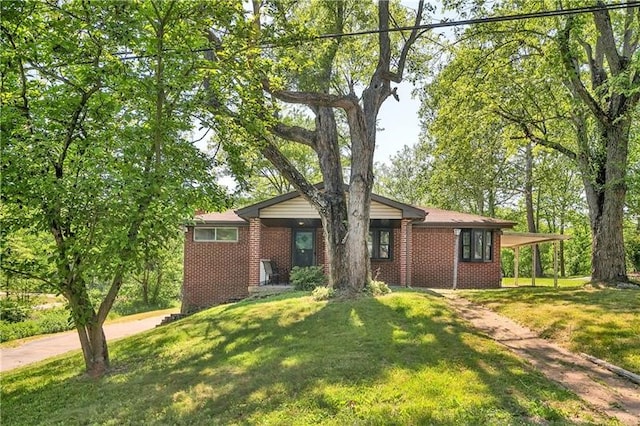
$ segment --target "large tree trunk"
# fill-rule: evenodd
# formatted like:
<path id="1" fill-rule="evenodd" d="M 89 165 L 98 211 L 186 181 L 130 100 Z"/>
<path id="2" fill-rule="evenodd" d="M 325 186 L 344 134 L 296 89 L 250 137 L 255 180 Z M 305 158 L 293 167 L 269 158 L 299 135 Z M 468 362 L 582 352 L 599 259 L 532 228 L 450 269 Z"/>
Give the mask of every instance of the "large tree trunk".
<path id="1" fill-rule="evenodd" d="M 623 119 L 614 124 L 606 127 L 601 130 L 602 145 L 606 147 L 606 161 L 596 175 L 596 183 L 585 178 L 585 184 L 590 216 L 590 222 L 593 239 L 592 244 L 592 279 L 596 281 L 610 282 L 627 281 L 624 251 L 623 228 L 624 204 L 626 192 L 625 183 L 628 149 L 629 128 L 630 124 L 628 119 Z"/>
<path id="2" fill-rule="evenodd" d="M 351 183 L 348 204 L 349 229 L 346 244 L 349 268 L 349 291 L 354 294 L 364 289 L 370 278 L 370 262 L 367 245 L 367 240 L 369 229 L 370 207 L 372 180 L 367 182 L 358 175 Z"/>
<path id="3" fill-rule="evenodd" d="M 324 66 L 316 83 L 321 90 L 313 92 L 300 91 L 272 90 L 266 77 L 262 82 L 264 89 L 283 102 L 307 105 L 315 114 L 315 129 L 311 130 L 278 122 L 269 129 L 282 138 L 310 146 L 318 156 L 326 190 L 322 193 L 302 176 L 268 137 L 263 138 L 262 153 L 318 211 L 323 224 L 328 258 L 331 285 L 345 291 L 350 295 L 355 295 L 366 286 L 370 278 L 370 262 L 367 245 L 369 228 L 371 193 L 373 186 L 373 156 L 375 148 L 376 118 L 382 103 L 393 93 L 390 86 L 391 81 L 401 82 L 408 52 L 418 36 L 418 28 L 412 30 L 404 45 L 396 62 L 397 72 L 391 72 L 391 42 L 388 30 L 391 18 L 389 14 L 389 2 L 383 1 L 379 3 L 379 57 L 377 66 L 360 99 L 355 93 L 353 83 L 349 89 L 349 93 L 336 95 L 330 93 L 333 62 L 340 43 L 332 43 L 321 62 Z M 334 111 L 337 107 L 346 112 L 351 142 L 351 171 L 347 196 L 345 192 Z M 335 34 L 343 31 L 345 9 L 343 2 L 336 2 L 334 14 Z M 255 20 L 259 33 L 260 2 L 253 1 Z M 420 24 L 424 3 L 420 0 L 415 22 Z"/>
<path id="4" fill-rule="evenodd" d="M 322 220 L 329 271 L 329 285 L 334 288 L 341 289 L 349 288 L 349 260 L 346 249 L 347 228 L 348 219 L 344 180 L 342 170 L 337 125 L 333 108 L 327 107 L 319 107 L 314 109 L 316 116 L 315 120 L 317 136 L 316 142 L 313 147 L 317 155 L 323 176 L 324 190 L 322 196 L 324 204 L 320 206 L 316 203 L 316 208 L 320 207 L 319 214 Z"/>

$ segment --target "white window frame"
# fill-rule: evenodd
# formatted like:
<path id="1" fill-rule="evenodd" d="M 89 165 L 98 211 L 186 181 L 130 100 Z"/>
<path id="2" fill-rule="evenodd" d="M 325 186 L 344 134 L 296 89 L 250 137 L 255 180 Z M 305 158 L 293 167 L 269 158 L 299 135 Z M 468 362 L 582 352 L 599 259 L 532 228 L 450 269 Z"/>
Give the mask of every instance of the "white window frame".
<path id="1" fill-rule="evenodd" d="M 230 243 L 234 243 L 238 242 L 239 234 L 237 227 L 195 227 L 193 234 L 193 241 L 198 243 L 203 242 L 211 242 Z M 217 232 L 219 229 L 230 230 L 234 230 L 236 235 L 234 240 L 230 240 L 227 239 L 223 240 L 217 238 Z M 196 238 L 196 230 L 214 230 L 214 239 L 200 239 Z"/>

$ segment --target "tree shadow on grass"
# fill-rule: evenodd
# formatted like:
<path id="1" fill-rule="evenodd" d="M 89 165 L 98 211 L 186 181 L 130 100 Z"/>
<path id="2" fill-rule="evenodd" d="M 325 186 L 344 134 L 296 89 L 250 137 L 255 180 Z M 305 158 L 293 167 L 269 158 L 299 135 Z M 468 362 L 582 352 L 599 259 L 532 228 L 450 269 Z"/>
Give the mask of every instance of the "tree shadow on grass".
<path id="1" fill-rule="evenodd" d="M 223 424 L 315 424 L 319 423 L 418 424 L 439 424 L 528 423 L 540 420 L 572 424 L 575 414 L 566 407 L 584 408 L 571 394 L 548 382 L 522 362 L 459 321 L 443 301 L 427 294 L 406 294 L 328 303 L 321 303 L 295 295 L 273 301 L 230 305 L 201 313 L 181 322 L 115 344 L 114 372 L 100 381 L 68 379 L 43 385 L 30 392 L 10 391 L 3 398 L 3 418 L 13 424 L 29 424 L 20 414 L 33 407 L 31 421 L 44 423 Z M 37 411 L 46 407 L 46 414 Z"/>
<path id="2" fill-rule="evenodd" d="M 468 291 L 462 293 L 475 301 L 486 304 L 511 302 L 509 303 L 521 302 L 535 304 L 542 301 L 560 304 L 569 303 L 582 309 L 596 311 L 602 310 L 619 313 L 637 313 L 640 305 L 640 291 L 629 289 L 612 289 L 608 288 L 602 289 L 564 288 L 534 287 L 520 287 L 516 288 L 502 289 L 492 291 L 483 290 L 478 292 Z"/>

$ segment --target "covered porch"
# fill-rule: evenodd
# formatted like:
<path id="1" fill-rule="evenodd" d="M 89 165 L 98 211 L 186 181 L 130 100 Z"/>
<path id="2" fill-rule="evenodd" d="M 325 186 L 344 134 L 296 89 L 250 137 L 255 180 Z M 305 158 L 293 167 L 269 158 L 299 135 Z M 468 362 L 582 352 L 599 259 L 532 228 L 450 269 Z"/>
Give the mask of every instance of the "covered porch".
<path id="1" fill-rule="evenodd" d="M 237 211 L 237 215 L 249 223 L 248 271 L 249 277 L 249 292 L 255 292 L 259 288 L 290 283 L 290 270 L 297 266 L 301 267 L 321 265 L 328 268 L 327 253 L 321 221 L 317 211 L 302 197 L 297 193 L 289 193 Z M 411 238 L 413 221 L 424 219 L 425 211 L 372 194 L 370 229 L 371 233 L 370 250 L 372 254 L 371 265 L 372 271 L 379 271 L 381 279 L 393 284 L 407 286 L 411 284 Z M 269 260 L 270 267 L 276 270 L 276 279 L 268 279 L 264 260 Z"/>

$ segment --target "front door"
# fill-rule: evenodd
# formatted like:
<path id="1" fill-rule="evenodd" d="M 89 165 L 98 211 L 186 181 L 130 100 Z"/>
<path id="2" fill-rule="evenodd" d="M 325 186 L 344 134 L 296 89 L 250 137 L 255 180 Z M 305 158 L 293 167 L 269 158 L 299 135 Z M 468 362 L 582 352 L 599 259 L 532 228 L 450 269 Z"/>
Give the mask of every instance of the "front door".
<path id="1" fill-rule="evenodd" d="M 292 266 L 298 266 L 303 267 L 315 265 L 315 230 L 303 229 L 294 229 L 293 234 L 293 253 Z"/>

